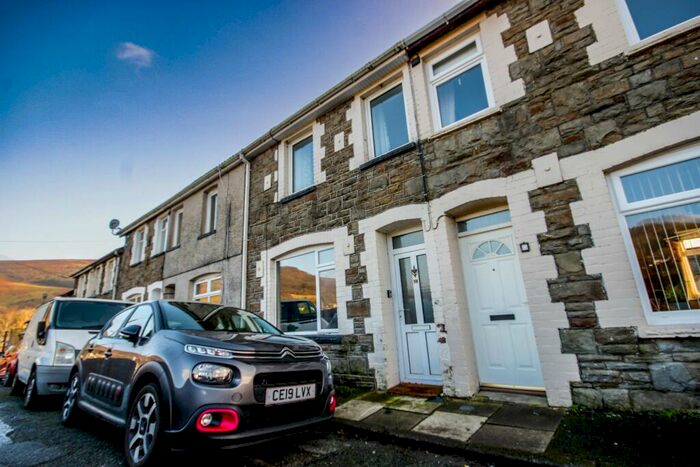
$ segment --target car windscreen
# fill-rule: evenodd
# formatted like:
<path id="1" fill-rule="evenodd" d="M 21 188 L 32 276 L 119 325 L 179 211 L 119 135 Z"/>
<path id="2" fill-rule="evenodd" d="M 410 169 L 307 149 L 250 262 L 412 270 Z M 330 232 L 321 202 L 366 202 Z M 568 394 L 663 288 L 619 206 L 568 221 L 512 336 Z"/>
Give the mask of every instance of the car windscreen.
<path id="1" fill-rule="evenodd" d="M 75 301 L 62 301 L 57 303 L 57 308 L 54 313 L 53 323 L 53 327 L 57 329 L 85 329 L 98 330 L 102 328 L 114 315 L 128 306 L 128 304 L 109 302 Z"/>
<path id="2" fill-rule="evenodd" d="M 281 332 L 270 323 L 252 313 L 235 308 L 204 303 L 170 302 L 161 302 L 161 307 L 167 329 L 178 330 L 215 331 L 250 333 L 281 334 Z"/>

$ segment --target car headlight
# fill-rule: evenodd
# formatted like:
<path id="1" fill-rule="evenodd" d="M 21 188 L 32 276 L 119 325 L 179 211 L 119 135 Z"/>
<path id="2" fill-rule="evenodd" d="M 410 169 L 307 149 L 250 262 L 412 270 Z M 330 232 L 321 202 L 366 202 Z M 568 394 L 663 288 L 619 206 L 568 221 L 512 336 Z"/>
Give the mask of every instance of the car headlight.
<path id="1" fill-rule="evenodd" d="M 65 343 L 60 342 L 56 342 L 56 346 L 53 361 L 53 365 L 64 365 L 69 366 L 74 364 L 75 358 L 75 347 Z"/>
<path id="2" fill-rule="evenodd" d="M 211 384 L 226 384 L 230 383 L 233 377 L 233 371 L 231 368 L 219 365 L 206 363 L 202 363 L 195 366 L 192 372 L 192 379 L 200 383 Z"/>
<path id="3" fill-rule="evenodd" d="M 204 346 L 190 344 L 186 344 L 184 348 L 185 352 L 192 354 L 223 358 L 230 359 L 234 357 L 234 353 L 228 350 Z"/>

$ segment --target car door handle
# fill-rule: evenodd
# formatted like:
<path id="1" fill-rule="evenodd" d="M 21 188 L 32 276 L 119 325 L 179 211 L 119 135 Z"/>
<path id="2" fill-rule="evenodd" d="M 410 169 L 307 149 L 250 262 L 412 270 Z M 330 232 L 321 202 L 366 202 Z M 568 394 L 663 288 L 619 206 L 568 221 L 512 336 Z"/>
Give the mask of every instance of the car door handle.
<path id="1" fill-rule="evenodd" d="M 91 344 L 86 347 L 86 349 L 89 353 L 90 352 L 94 351 L 95 347 L 95 345 L 93 344 Z"/>
<path id="2" fill-rule="evenodd" d="M 107 349 L 104 354 L 105 356 L 105 358 L 110 358 L 112 355 L 112 351 L 111 349 Z"/>

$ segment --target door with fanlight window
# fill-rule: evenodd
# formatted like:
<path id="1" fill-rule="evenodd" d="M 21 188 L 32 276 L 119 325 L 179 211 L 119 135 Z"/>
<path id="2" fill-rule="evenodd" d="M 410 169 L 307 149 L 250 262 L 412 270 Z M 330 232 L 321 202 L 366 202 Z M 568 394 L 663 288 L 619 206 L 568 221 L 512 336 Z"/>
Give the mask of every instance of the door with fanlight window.
<path id="1" fill-rule="evenodd" d="M 428 384 L 442 384 L 436 326 L 435 324 L 427 258 L 423 242 L 423 231 L 418 231 L 394 237 L 391 242 L 392 250 L 393 301 L 396 314 L 397 327 L 400 343 L 400 371 L 401 381 Z"/>

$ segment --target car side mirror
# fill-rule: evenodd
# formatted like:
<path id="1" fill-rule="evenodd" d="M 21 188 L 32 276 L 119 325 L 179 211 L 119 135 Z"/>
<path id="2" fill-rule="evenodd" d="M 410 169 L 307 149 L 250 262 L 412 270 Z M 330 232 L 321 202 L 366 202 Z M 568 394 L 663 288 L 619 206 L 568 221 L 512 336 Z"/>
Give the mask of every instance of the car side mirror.
<path id="1" fill-rule="evenodd" d="M 36 336 L 37 341 L 41 344 L 43 344 L 45 340 L 46 336 L 46 323 L 45 321 L 41 321 L 37 323 Z"/>
<path id="2" fill-rule="evenodd" d="M 119 333 L 121 337 L 135 344 L 138 342 L 141 331 L 141 326 L 137 325 L 130 325 L 123 328 Z"/>
<path id="3" fill-rule="evenodd" d="M 3 357 L 4 357 L 5 353 L 4 351 L 0 351 L 0 358 Z"/>

